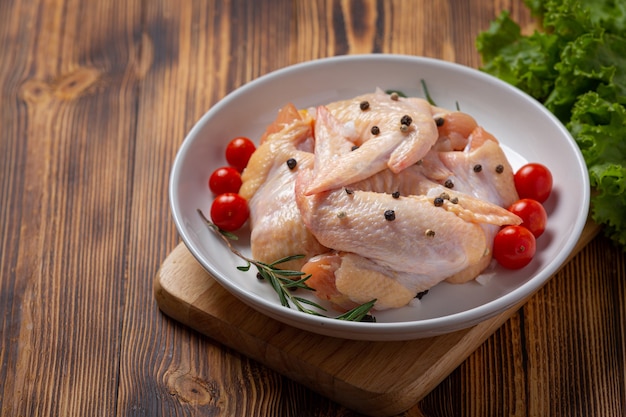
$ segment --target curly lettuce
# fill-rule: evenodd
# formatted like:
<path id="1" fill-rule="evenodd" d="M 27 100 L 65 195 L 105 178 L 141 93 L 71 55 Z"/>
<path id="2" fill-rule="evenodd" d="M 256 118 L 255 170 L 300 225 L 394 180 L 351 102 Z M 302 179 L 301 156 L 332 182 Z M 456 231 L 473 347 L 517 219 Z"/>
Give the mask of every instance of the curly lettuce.
<path id="1" fill-rule="evenodd" d="M 596 91 L 590 91 L 580 96 L 574 106 L 571 119 L 567 126 L 579 145 L 587 163 L 591 184 L 597 191 L 592 198 L 592 215 L 595 220 L 605 225 L 605 230 L 608 236 L 625 248 L 626 244 L 626 114 L 626 107 L 618 103 L 603 98 Z"/>
<path id="2" fill-rule="evenodd" d="M 626 2 L 615 0 L 525 0 L 525 4 L 542 23 L 541 29 L 529 35 L 523 35 L 519 26 L 506 11 L 496 18 L 487 30 L 477 36 L 476 45 L 483 61 L 482 70 L 504 80 L 526 92 L 541 102 L 565 124 L 578 144 L 585 159 L 594 193 L 591 200 L 591 214 L 593 219 L 604 226 L 605 233 L 626 251 Z"/>

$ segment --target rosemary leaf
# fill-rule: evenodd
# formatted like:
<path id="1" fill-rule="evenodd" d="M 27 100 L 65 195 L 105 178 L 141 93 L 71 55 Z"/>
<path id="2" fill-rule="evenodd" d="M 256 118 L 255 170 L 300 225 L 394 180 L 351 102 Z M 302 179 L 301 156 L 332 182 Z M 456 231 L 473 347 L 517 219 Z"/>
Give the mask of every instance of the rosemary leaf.
<path id="1" fill-rule="evenodd" d="M 421 83 L 425 96 L 427 100 L 432 106 L 436 106 L 436 105 L 434 101 L 430 95 L 425 81 L 424 79 L 421 79 Z"/>
<path id="2" fill-rule="evenodd" d="M 358 306 L 353 309 L 348 311 L 340 316 L 335 317 L 336 319 L 350 321 L 361 321 L 367 316 L 377 300 L 373 298 L 373 300 Z"/>
<path id="3" fill-rule="evenodd" d="M 317 303 L 314 302 L 314 301 L 300 297 L 294 297 L 294 299 L 302 303 L 310 305 L 323 311 L 326 311 L 326 309 Z"/>
<path id="4" fill-rule="evenodd" d="M 239 238 L 237 235 L 231 232 L 226 231 L 219 229 L 220 233 L 226 237 L 232 240 L 238 240 Z"/>
<path id="5" fill-rule="evenodd" d="M 276 274 L 282 277 L 289 278 L 293 278 L 300 277 L 306 274 L 300 271 L 286 270 L 277 270 L 280 271 Z"/>
<path id="6" fill-rule="evenodd" d="M 296 260 L 304 258 L 304 255 L 300 254 L 296 255 L 293 255 L 282 258 L 273 262 L 269 264 L 265 264 L 270 267 L 271 267 L 284 263 L 288 262 L 292 260 Z"/>
<path id="7" fill-rule="evenodd" d="M 305 289 L 314 290 L 311 288 L 307 286 L 309 285 L 306 285 L 306 280 L 311 277 L 309 276 L 311 275 L 299 280 L 293 280 L 287 279 L 285 278 L 281 279 L 283 285 L 287 288 L 301 288 Z"/>
<path id="8" fill-rule="evenodd" d="M 289 307 L 289 301 L 287 295 L 288 295 L 285 290 L 281 285 L 274 275 L 269 274 L 259 271 L 270 283 L 274 290 L 278 295 L 282 306 Z"/>

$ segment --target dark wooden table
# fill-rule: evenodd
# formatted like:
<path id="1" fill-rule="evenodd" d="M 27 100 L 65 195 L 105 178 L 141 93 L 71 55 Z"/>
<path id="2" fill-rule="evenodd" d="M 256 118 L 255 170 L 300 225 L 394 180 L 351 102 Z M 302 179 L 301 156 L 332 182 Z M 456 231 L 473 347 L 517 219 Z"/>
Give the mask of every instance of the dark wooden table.
<path id="1" fill-rule="evenodd" d="M 532 21 L 520 0 L 393 0 L 267 0 L 263 1 L 121 0 L 0 0 L 0 416 L 357 416 L 355 413 L 177 323 L 160 312 L 153 296 L 153 279 L 165 257 L 180 242 L 169 210 L 167 190 L 170 166 L 187 131 L 202 114 L 227 93 L 258 76 L 290 64 L 330 55 L 377 52 L 423 55 L 477 67 L 481 64 L 474 46 L 475 38 L 503 8 L 511 11 L 513 17 L 529 29 Z M 596 238 L 443 382 L 403 416 L 620 416 L 626 413 L 625 335 L 626 311 L 626 255 L 602 236 Z"/>

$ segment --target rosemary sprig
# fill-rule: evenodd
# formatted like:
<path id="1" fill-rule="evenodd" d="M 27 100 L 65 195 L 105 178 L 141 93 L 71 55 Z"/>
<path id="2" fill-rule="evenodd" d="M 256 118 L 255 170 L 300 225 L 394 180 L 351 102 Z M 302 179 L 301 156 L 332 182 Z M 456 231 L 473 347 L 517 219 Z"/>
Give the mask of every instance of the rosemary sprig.
<path id="1" fill-rule="evenodd" d="M 268 264 L 250 259 L 244 259 L 247 263 L 246 265 L 237 267 L 238 270 L 247 271 L 254 265 L 257 269 L 257 277 L 268 281 L 278 295 L 282 306 L 289 307 L 291 302 L 299 311 L 314 315 L 322 315 L 316 311 L 306 306 L 308 305 L 325 311 L 323 307 L 307 299 L 295 295 L 294 290 L 300 288 L 307 290 L 313 290 L 305 284 L 311 276 L 298 271 L 279 269 L 277 265 L 303 257 L 299 255 L 294 255 Z"/>
<path id="2" fill-rule="evenodd" d="M 231 252 L 246 262 L 246 265 L 236 267 L 241 271 L 249 271 L 253 265 L 257 270 L 257 278 L 268 281 L 278 296 L 282 306 L 289 308 L 293 305 L 300 311 L 309 314 L 322 317 L 329 317 L 309 307 L 313 307 L 319 310 L 326 311 L 324 307 L 310 300 L 296 295 L 293 290 L 299 289 L 315 291 L 305 283 L 311 276 L 299 271 L 282 269 L 277 266 L 292 260 L 300 259 L 305 255 L 292 255 L 267 264 L 250 258 L 244 255 L 232 245 L 231 240 L 238 240 L 236 235 L 220 229 L 206 217 L 199 208 L 198 213 L 211 230 L 221 237 Z M 376 301 L 375 299 L 358 306 L 334 318 L 339 320 L 352 321 L 364 321 L 375 322 L 375 318 L 369 313 Z"/>

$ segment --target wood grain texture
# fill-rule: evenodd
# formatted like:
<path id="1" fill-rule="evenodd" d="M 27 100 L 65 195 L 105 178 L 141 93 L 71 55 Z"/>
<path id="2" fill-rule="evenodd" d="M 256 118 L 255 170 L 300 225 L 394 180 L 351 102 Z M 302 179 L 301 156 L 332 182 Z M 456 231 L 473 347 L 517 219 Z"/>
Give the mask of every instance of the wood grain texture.
<path id="1" fill-rule="evenodd" d="M 594 240 L 568 264 L 507 323 L 474 353 L 420 404 L 426 415 L 439 416 L 447 415 L 445 409 L 456 410 L 453 415 L 468 416 L 480 415 L 581 416 L 595 415 L 618 416 L 624 415 L 624 350 L 625 310 L 623 297 L 625 289 L 626 257 L 607 240 L 601 237 Z"/>
<path id="2" fill-rule="evenodd" d="M 128 80 L 129 41 L 134 27 L 139 23 L 139 10 L 122 2 L 116 5 L 104 2 L 87 7 L 81 1 L 55 2 L 25 2 L 3 2 L 1 22 L 2 80 L 2 156 L 3 223 L 2 267 L 2 366 L 0 371 L 2 415 L 76 415 L 115 409 L 119 356 L 121 347 L 120 332 L 128 239 L 126 238 L 132 183 L 127 181 L 131 172 L 134 140 L 136 111 L 133 83 Z M 104 43 L 112 32 L 117 35 L 108 46 Z"/>
<path id="3" fill-rule="evenodd" d="M 167 201 L 168 172 L 181 140 L 201 114 L 230 91 L 260 75 L 289 64 L 342 53 L 383 52 L 418 54 L 478 67 L 479 59 L 474 47 L 475 36 L 504 8 L 530 28 L 529 16 L 520 0 L 252 0 L 1 0 L 0 5 L 0 382 L 0 416 L 12 416 L 337 416 L 352 417 L 360 415 L 167 318 L 159 310 L 152 293 L 153 278 L 168 253 L 179 243 Z M 404 417 L 467 415 L 625 415 L 624 338 L 624 254 L 600 236 L 578 255 L 556 278 L 415 407 L 404 413 Z"/>
<path id="4" fill-rule="evenodd" d="M 512 316 L 525 301 L 498 315 L 470 328 L 435 337 L 397 342 L 374 342 L 347 340 L 323 336 L 294 328 L 271 319 L 247 306 L 230 294 L 208 275 L 181 242 L 166 258 L 155 278 L 155 297 L 161 310 L 176 320 L 243 354 L 349 408 L 369 416 L 392 416 L 407 411 L 423 398 Z M 589 221 L 572 256 L 585 246 L 598 233 L 598 226 Z"/>

